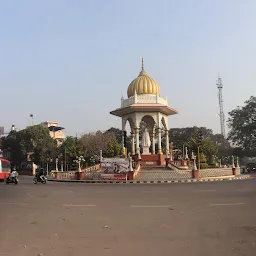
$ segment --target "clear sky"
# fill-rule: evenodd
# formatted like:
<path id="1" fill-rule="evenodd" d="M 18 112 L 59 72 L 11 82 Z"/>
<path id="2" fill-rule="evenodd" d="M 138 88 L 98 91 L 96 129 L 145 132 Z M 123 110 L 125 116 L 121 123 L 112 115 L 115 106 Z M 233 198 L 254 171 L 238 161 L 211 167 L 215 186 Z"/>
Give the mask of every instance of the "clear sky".
<path id="1" fill-rule="evenodd" d="M 12 123 L 21 129 L 29 124 L 29 114 L 33 112 L 35 123 L 48 120 L 59 121 L 60 125 L 65 127 L 68 135 L 106 129 L 112 126 L 121 128 L 121 120 L 108 113 L 120 106 L 120 99 L 123 94 L 126 98 L 126 91 L 129 84 L 141 71 L 141 57 L 144 56 L 145 71 L 160 84 L 162 96 L 167 96 L 171 107 L 179 110 L 179 114 L 168 119 L 170 128 L 196 125 L 210 128 L 220 133 L 216 80 L 219 73 L 223 80 L 224 111 L 227 119 L 228 112 L 245 101 L 252 95 L 256 95 L 256 0 L 250 0 L 128 0 L 46 0 L 42 1 L 28 0 L 0 0 L 0 91 L 1 95 L 0 106 L 0 126 L 5 126 L 8 130 Z"/>

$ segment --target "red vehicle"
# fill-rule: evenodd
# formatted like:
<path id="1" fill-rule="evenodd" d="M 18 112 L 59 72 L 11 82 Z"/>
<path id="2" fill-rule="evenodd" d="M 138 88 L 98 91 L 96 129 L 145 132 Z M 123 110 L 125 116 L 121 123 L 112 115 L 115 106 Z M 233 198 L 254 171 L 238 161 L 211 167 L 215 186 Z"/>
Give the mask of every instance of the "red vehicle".
<path id="1" fill-rule="evenodd" d="M 10 161 L 6 160 L 8 159 L 0 158 L 0 180 L 2 179 L 6 179 L 9 175 L 11 171 L 11 166 Z"/>

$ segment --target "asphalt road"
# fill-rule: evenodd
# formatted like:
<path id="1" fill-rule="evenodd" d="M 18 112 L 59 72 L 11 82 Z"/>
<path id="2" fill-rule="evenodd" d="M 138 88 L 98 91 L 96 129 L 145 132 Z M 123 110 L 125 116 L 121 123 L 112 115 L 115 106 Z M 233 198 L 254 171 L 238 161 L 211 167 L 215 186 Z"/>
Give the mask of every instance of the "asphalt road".
<path id="1" fill-rule="evenodd" d="M 254 256 L 256 252 L 256 179 L 213 183 L 171 184 L 89 184 L 53 183 L 49 182 L 45 185 L 32 183 L 31 178 L 22 178 L 19 185 L 11 185 L 0 184 L 0 255 L 17 256 L 58 256 L 79 255 L 144 256 L 168 256 L 172 255 L 209 256 Z"/>

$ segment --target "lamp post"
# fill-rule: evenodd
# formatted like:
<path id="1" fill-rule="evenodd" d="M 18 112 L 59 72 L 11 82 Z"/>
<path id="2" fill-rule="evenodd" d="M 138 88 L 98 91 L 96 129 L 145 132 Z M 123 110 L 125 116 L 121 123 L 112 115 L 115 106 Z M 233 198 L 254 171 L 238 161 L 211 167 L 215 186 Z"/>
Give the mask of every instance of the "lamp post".
<path id="1" fill-rule="evenodd" d="M 130 152 L 128 154 L 129 166 L 128 164 L 129 170 L 129 171 L 133 171 L 132 162 L 132 158 Z"/>
<path id="2" fill-rule="evenodd" d="M 234 156 L 232 155 L 231 159 L 232 157 L 232 169 L 236 169 L 235 168 Z"/>
<path id="3" fill-rule="evenodd" d="M 199 169 L 197 169 L 196 161 L 196 157 L 193 152 L 192 150 L 191 158 L 193 161 L 193 169 L 194 171 Z"/>
<path id="4" fill-rule="evenodd" d="M 198 149 L 197 147 L 198 151 L 198 157 L 197 155 L 198 159 L 198 171 L 200 171 L 200 145 L 202 144 L 203 138 L 203 134 L 201 130 L 199 130 L 198 133 L 198 139 L 197 137 L 198 141 Z"/>
<path id="5" fill-rule="evenodd" d="M 81 172 L 82 172 L 81 167 L 81 162 L 84 162 L 85 160 L 83 156 L 78 156 L 80 157 L 77 156 L 75 160 L 73 161 L 78 164 L 78 171 Z"/>
<path id="6" fill-rule="evenodd" d="M 56 158 L 56 172 L 58 172 L 58 158 Z"/>
<path id="7" fill-rule="evenodd" d="M 197 155 L 198 159 L 198 169 L 200 172 L 200 146 L 198 146 L 198 157 Z"/>
<path id="8" fill-rule="evenodd" d="M 65 150 L 64 153 L 64 166 L 65 164 L 64 170 L 67 171 L 67 158 L 66 145 L 64 149 Z"/>
<path id="9" fill-rule="evenodd" d="M 191 155 L 191 159 L 194 160 L 195 156 L 194 157 L 194 153 L 192 149 Z"/>
<path id="10" fill-rule="evenodd" d="M 76 172 L 77 180 L 81 180 L 82 178 L 83 173 L 81 169 L 81 162 L 84 162 L 85 160 L 83 156 L 77 156 L 75 160 L 73 160 L 74 162 L 78 164 L 78 172 Z"/>
<path id="11" fill-rule="evenodd" d="M 46 168 L 47 178 L 49 174 L 49 164 L 50 158 L 47 158 L 46 161 Z"/>
<path id="12" fill-rule="evenodd" d="M 185 147 L 185 160 L 188 160 L 189 156 L 188 158 L 188 149 L 189 148 Z"/>
<path id="13" fill-rule="evenodd" d="M 239 168 L 240 167 L 239 164 L 239 157 L 236 157 L 236 167 Z"/>
<path id="14" fill-rule="evenodd" d="M 102 150 L 100 150 L 100 163 L 102 160 Z"/>
<path id="15" fill-rule="evenodd" d="M 170 145 L 170 161 L 173 161 L 173 142 L 171 142 Z"/>

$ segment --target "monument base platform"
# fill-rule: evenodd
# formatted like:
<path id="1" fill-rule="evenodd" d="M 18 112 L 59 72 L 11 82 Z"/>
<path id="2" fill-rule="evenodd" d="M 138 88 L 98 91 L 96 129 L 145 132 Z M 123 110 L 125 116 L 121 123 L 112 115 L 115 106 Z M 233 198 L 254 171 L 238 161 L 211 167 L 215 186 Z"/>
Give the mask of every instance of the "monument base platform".
<path id="1" fill-rule="evenodd" d="M 166 156 L 163 154 L 145 155 L 140 155 L 141 159 L 139 159 L 137 153 L 133 158 L 135 162 L 136 162 L 140 161 L 142 166 L 165 166 L 166 164 Z"/>

